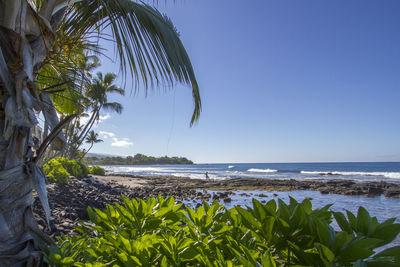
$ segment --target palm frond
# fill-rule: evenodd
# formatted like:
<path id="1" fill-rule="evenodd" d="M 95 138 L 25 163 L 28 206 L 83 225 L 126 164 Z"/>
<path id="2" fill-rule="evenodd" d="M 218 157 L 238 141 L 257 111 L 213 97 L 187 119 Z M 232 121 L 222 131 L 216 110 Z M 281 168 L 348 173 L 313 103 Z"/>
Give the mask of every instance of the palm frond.
<path id="1" fill-rule="evenodd" d="M 108 85 L 112 84 L 115 80 L 117 76 L 115 75 L 117 74 L 112 73 L 108 73 L 104 76 L 103 81 L 106 85 Z"/>
<path id="2" fill-rule="evenodd" d="M 124 89 L 114 85 L 107 87 L 107 92 L 112 93 L 117 93 L 123 96 L 124 94 L 125 96 L 125 91 Z"/>
<path id="3" fill-rule="evenodd" d="M 69 9 L 61 30 L 69 36 L 85 36 L 89 38 L 94 35 L 101 36 L 105 27 L 110 27 L 116 45 L 122 70 L 129 70 L 134 76 L 137 83 L 142 82 L 146 89 L 151 85 L 162 83 L 169 85 L 179 82 L 189 85 L 192 89 L 192 94 L 195 106 L 191 121 L 191 125 L 198 120 L 201 109 L 201 101 L 198 86 L 192 66 L 186 51 L 171 20 L 154 8 L 144 3 L 139 3 L 128 0 L 84 0 L 72 5 Z"/>
<path id="4" fill-rule="evenodd" d="M 114 102 L 107 102 L 109 103 L 105 103 L 104 102 L 103 107 L 105 110 L 114 111 L 120 114 L 122 113 L 123 107 L 120 103 Z"/>

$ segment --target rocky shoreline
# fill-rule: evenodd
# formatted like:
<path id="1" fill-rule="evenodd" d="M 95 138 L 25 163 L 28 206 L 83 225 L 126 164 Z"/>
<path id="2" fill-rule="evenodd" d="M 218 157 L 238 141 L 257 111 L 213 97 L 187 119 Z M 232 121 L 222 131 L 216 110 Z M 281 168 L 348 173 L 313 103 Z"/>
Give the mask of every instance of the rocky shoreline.
<path id="1" fill-rule="evenodd" d="M 239 190 L 291 191 L 295 190 L 315 190 L 325 194 L 361 195 L 371 197 L 383 195 L 393 198 L 400 198 L 400 184 L 393 184 L 384 182 L 356 183 L 350 180 L 312 181 L 282 180 L 273 180 L 250 178 L 243 178 L 217 181 L 209 180 L 191 179 L 183 177 L 168 177 L 164 176 L 152 177 L 125 175 L 97 176 L 80 179 L 71 177 L 68 185 L 49 184 L 47 188 L 49 201 L 52 212 L 50 220 L 50 230 L 46 226 L 42 209 L 37 199 L 34 204 L 35 216 L 41 226 L 49 235 L 53 237 L 62 233 L 72 234 L 76 231 L 72 229 L 79 221 L 88 219 L 87 206 L 103 209 L 109 204 L 122 202 L 121 194 L 131 198 L 143 198 L 154 197 L 160 194 L 164 197 L 172 196 L 179 202 L 189 202 L 215 200 L 230 202 L 230 196 Z M 208 191 L 219 191 L 217 193 Z"/>

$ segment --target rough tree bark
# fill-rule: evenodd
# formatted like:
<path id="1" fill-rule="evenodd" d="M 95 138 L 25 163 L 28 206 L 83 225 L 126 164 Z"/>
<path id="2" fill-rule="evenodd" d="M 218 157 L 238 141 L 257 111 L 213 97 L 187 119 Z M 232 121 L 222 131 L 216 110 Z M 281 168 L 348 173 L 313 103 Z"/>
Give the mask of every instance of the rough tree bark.
<path id="1" fill-rule="evenodd" d="M 35 85 L 35 78 L 39 69 L 49 50 L 55 41 L 53 30 L 49 22 L 53 10 L 57 1 L 47 1 L 38 13 L 26 0 L 0 0 L 0 152 L 0 266 L 21 266 L 27 264 L 31 266 L 41 266 L 42 256 L 38 249 L 39 245 L 51 243 L 51 240 L 40 231 L 33 217 L 31 207 L 33 203 L 32 189 L 35 189 L 48 217 L 50 212 L 47 199 L 43 174 L 36 164 L 41 155 L 38 155 L 39 144 L 33 140 L 32 129 L 37 125 L 36 114 L 42 110 L 51 130 L 57 126 L 58 120 L 51 102 L 51 98 L 47 95 L 43 95 L 39 98 L 39 92 Z M 60 134 L 53 134 L 61 143 L 63 138 Z"/>

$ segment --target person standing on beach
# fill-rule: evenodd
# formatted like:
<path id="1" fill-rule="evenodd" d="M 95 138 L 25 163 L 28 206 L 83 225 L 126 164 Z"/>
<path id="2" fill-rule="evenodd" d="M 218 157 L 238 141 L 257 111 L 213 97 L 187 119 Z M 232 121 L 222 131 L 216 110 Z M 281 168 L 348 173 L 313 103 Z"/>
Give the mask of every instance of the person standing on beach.
<path id="1" fill-rule="evenodd" d="M 206 179 L 209 179 L 208 172 L 206 170 L 205 175 Z"/>

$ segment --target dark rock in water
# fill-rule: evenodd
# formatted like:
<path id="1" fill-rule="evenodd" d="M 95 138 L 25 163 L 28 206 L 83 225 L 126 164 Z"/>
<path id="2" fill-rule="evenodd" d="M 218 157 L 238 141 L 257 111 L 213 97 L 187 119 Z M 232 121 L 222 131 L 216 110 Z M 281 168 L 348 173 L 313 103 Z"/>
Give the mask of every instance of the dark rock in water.
<path id="1" fill-rule="evenodd" d="M 365 191 L 361 189 L 359 190 L 357 190 L 357 195 L 366 195 L 369 194 Z"/>
<path id="2" fill-rule="evenodd" d="M 400 198 L 400 189 L 388 189 L 390 190 L 386 190 L 384 194 L 387 197 Z"/>
<path id="3" fill-rule="evenodd" d="M 212 200 L 218 200 L 220 197 L 218 194 L 213 193 Z"/>
<path id="4" fill-rule="evenodd" d="M 344 195 L 357 195 L 357 192 L 354 190 L 348 190 L 344 192 Z"/>
<path id="5" fill-rule="evenodd" d="M 262 193 L 257 196 L 259 197 L 269 197 L 265 194 Z"/>
<path id="6" fill-rule="evenodd" d="M 275 193 L 274 192 L 273 196 L 276 197 L 279 195 Z"/>
<path id="7" fill-rule="evenodd" d="M 229 197 L 227 197 L 222 200 L 226 203 L 229 203 L 233 200 Z"/>
<path id="8" fill-rule="evenodd" d="M 224 192 L 219 192 L 219 196 L 220 198 L 224 198 L 228 197 L 229 193 L 228 191 Z"/>
<path id="9" fill-rule="evenodd" d="M 329 194 L 331 190 L 330 190 L 327 188 L 322 188 L 318 191 L 322 194 Z"/>
<path id="10" fill-rule="evenodd" d="M 300 186 L 300 189 L 306 190 L 311 188 L 312 187 L 308 184 L 304 184 Z"/>
<path id="11" fill-rule="evenodd" d="M 382 194 L 383 192 L 384 194 L 384 190 L 382 188 L 376 187 L 370 187 L 366 190 L 368 190 L 368 196 L 378 196 Z"/>

